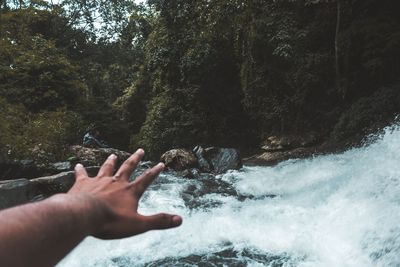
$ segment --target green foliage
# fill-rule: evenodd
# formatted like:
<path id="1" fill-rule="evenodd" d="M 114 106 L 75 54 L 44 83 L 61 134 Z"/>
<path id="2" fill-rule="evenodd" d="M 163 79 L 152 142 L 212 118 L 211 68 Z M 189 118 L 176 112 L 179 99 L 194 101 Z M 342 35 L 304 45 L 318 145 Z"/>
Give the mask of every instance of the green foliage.
<path id="1" fill-rule="evenodd" d="M 399 102 L 400 104 L 400 85 L 389 87 L 383 87 L 370 96 L 361 98 L 357 101 L 346 111 L 342 114 L 338 122 L 333 129 L 331 136 L 334 140 L 339 141 L 345 140 L 348 141 L 357 142 L 367 135 L 374 133 L 378 130 L 381 129 L 394 121 L 396 115 L 400 113 Z"/>
<path id="2" fill-rule="evenodd" d="M 84 95 L 86 89 L 85 85 L 79 77 L 78 70 L 55 46 L 53 42 L 45 39 L 40 35 L 32 34 L 25 23 L 30 23 L 29 15 L 37 16 L 28 10 L 24 13 L 25 17 L 18 13 L 12 12 L 0 19 L 0 23 L 7 25 L 1 28 L 0 51 L 0 96 L 4 97 L 10 102 L 23 104 L 28 110 L 36 112 L 42 110 L 55 110 L 63 107 L 74 108 L 75 103 L 80 96 Z"/>
<path id="3" fill-rule="evenodd" d="M 97 98 L 93 97 L 81 102 L 80 102 L 77 111 L 83 119 L 84 125 L 82 128 L 82 137 L 84 132 L 88 127 L 93 125 L 100 133 L 102 139 L 111 146 L 116 148 L 125 149 L 128 147 L 129 139 L 129 132 L 126 123 L 119 117 L 121 117 L 114 107 L 103 98 L 101 97 Z"/>
<path id="4" fill-rule="evenodd" d="M 13 106 L 9 104 L 6 100 L 0 97 L 0 154 L 10 154 L 12 150 L 13 144 L 18 143 L 15 138 L 21 135 L 28 119 L 25 108 L 21 105 L 17 105 Z"/>
<path id="5" fill-rule="evenodd" d="M 291 133 L 315 131 L 328 135 L 336 123 L 333 135 L 337 140 L 344 139 L 371 128 L 367 121 L 384 121 L 398 111 L 390 98 L 397 99 L 393 89 L 381 89 L 399 81 L 400 59 L 400 22 L 398 16 L 398 0 L 386 0 L 382 3 L 376 0 L 355 1 L 305 0 L 290 1 L 256 0 L 252 1 L 222 0 L 214 1 L 150 0 L 140 6 L 126 0 L 108 1 L 92 1 L 66 0 L 53 2 L 43 1 L 10 1 L 0 2 L 0 96 L 5 106 L 0 143 L 11 145 L 16 156 L 25 157 L 30 149 L 39 145 L 46 151 L 57 154 L 55 144 L 61 147 L 78 141 L 86 126 L 95 124 L 110 145 L 126 149 L 131 138 L 131 149 L 143 145 L 152 159 L 171 147 L 191 147 L 197 144 L 240 147 L 245 149 L 258 143 L 263 136 L 279 133 Z M 51 120 L 60 121 L 66 120 L 66 125 L 55 124 L 49 133 L 44 132 Z M 79 123 L 68 126 L 73 116 Z M 15 123 L 8 120 L 9 116 L 15 116 Z M 21 128 L 30 133 L 29 137 L 21 132 Z"/>
<path id="6" fill-rule="evenodd" d="M 121 115 L 123 120 L 127 122 L 127 126 L 130 134 L 137 134 L 145 121 L 146 118 L 148 102 L 150 101 L 150 89 L 147 85 L 147 81 L 145 81 L 143 76 L 143 80 L 137 80 L 136 83 L 127 88 L 122 96 L 118 98 L 114 105 L 114 106 L 118 111 Z"/>
<path id="7" fill-rule="evenodd" d="M 167 92 L 160 94 L 153 98 L 149 105 L 149 109 L 143 126 L 138 134 L 131 139 L 131 147 L 143 147 L 147 152 L 147 156 L 151 158 L 155 158 L 167 150 L 172 147 L 189 147 L 199 138 L 198 125 L 201 123 L 201 119 L 198 115 L 193 113 L 192 109 L 188 103 L 185 105 L 180 105 L 179 101 L 184 101 L 176 97 L 176 95 L 171 95 Z"/>
<path id="8" fill-rule="evenodd" d="M 11 105 L 3 99 L 0 99 L 0 125 L 1 129 L 0 142 L 0 147 L 3 148 L 10 158 L 22 159 L 27 158 L 35 160 L 36 162 L 43 163 L 48 161 L 53 162 L 59 160 L 64 160 L 65 156 L 65 152 L 68 144 L 79 141 L 82 131 L 82 121 L 79 115 L 73 112 L 64 110 L 52 111 L 47 111 L 33 114 L 26 111 L 22 105 L 17 106 Z"/>

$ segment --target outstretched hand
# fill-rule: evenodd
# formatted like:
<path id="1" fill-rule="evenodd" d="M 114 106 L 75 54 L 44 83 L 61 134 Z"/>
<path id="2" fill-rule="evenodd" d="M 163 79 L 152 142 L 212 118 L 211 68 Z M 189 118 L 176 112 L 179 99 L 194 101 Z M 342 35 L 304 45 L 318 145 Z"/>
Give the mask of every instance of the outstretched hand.
<path id="1" fill-rule="evenodd" d="M 139 163 L 144 154 L 143 150 L 139 148 L 132 156 L 128 158 L 114 174 L 114 170 L 117 158 L 115 155 L 110 155 L 100 169 L 97 176 L 93 178 L 89 178 L 85 168 L 79 163 L 75 168 L 76 182 L 67 194 L 72 195 L 81 199 L 84 207 L 84 212 L 88 212 L 92 215 L 91 226 L 91 234 L 99 238 L 106 239 L 111 239 L 127 237 L 143 233 L 150 230 L 159 229 L 166 229 L 176 227 L 182 223 L 181 216 L 162 213 L 149 216 L 145 216 L 138 213 L 138 203 L 142 195 L 148 187 L 164 168 L 164 164 L 160 163 L 152 168 L 147 170 L 132 182 L 128 181 L 130 176 Z"/>

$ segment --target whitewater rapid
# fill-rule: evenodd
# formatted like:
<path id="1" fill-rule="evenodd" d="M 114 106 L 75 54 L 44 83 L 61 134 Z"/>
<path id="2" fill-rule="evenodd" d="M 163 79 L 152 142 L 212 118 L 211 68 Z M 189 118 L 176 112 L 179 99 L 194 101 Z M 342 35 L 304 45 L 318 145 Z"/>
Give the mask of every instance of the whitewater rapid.
<path id="1" fill-rule="evenodd" d="M 178 177 L 173 173 L 163 173 L 144 196 L 140 210 L 144 215 L 162 211 L 180 214 L 184 219 L 183 225 L 176 229 L 165 231 L 153 231 L 140 236 L 114 241 L 104 241 L 89 237 L 60 263 L 59 267 L 91 266 L 278 266 L 400 266 L 400 127 L 388 127 L 382 136 L 368 146 L 352 149 L 344 153 L 299 160 L 290 160 L 273 167 L 248 167 L 216 177 L 206 176 L 196 181 Z"/>

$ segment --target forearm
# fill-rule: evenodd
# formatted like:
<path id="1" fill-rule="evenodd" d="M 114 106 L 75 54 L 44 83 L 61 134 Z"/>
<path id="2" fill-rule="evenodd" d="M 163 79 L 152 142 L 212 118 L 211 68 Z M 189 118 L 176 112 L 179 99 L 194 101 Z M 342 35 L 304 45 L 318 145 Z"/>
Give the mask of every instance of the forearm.
<path id="1" fill-rule="evenodd" d="M 0 266 L 53 266 L 60 260 L 81 241 L 87 236 L 91 234 L 96 220 L 96 214 L 91 211 L 91 207 L 92 203 L 87 199 L 83 197 L 72 197 L 66 194 L 60 194 L 43 201 L 5 210 L 0 212 Z"/>

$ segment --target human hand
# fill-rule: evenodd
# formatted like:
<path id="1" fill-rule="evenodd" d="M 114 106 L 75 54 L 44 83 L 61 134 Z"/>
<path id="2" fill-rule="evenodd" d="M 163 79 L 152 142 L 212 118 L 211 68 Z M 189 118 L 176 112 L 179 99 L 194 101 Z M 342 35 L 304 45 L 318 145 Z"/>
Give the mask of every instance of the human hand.
<path id="1" fill-rule="evenodd" d="M 144 155 L 144 151 L 140 148 L 129 158 L 123 163 L 117 172 L 113 175 L 115 165 L 117 157 L 111 154 L 100 169 L 97 176 L 93 178 L 89 178 L 85 168 L 79 163 L 75 168 L 76 182 L 67 194 L 82 200 L 81 203 L 85 203 L 83 213 L 88 213 L 90 218 L 90 234 L 96 237 L 104 239 L 111 239 L 127 237 L 143 233 L 150 230 L 159 229 L 166 229 L 176 227 L 182 223 L 181 216 L 162 213 L 149 216 L 142 215 L 137 212 L 139 199 L 148 187 L 164 168 L 164 164 L 160 163 L 137 177 L 134 182 L 129 182 L 129 177 L 137 166 Z"/>

